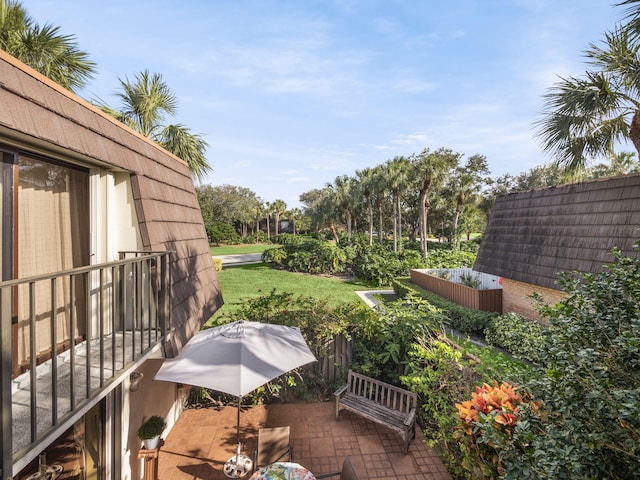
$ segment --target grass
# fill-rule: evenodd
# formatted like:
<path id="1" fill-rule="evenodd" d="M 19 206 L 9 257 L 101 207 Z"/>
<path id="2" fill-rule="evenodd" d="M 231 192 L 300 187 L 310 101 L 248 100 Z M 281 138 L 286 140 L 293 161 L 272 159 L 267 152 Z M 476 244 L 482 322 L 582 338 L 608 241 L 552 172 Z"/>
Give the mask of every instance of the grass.
<path id="1" fill-rule="evenodd" d="M 265 250 L 271 248 L 277 247 L 279 245 L 271 244 L 243 244 L 241 245 L 230 245 L 214 246 L 210 247 L 210 251 L 212 256 L 219 255 L 241 254 L 256 253 L 261 253 Z"/>
<path id="2" fill-rule="evenodd" d="M 290 292 L 296 295 L 302 295 L 325 300 L 330 306 L 336 306 L 340 304 L 363 302 L 354 291 L 370 289 L 365 284 L 355 281 L 348 281 L 333 277 L 320 276 L 289 272 L 270 268 L 266 263 L 227 267 L 217 273 L 225 305 L 214 315 L 213 319 L 237 309 L 242 301 L 267 295 L 274 289 L 278 292 Z"/>

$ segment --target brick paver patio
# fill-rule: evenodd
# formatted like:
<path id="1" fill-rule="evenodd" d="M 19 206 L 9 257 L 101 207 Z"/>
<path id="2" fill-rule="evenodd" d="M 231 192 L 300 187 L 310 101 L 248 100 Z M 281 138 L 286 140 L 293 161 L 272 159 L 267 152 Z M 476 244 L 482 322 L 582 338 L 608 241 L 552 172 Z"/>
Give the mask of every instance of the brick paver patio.
<path id="1" fill-rule="evenodd" d="M 420 480 L 451 479 L 442 462 L 424 442 L 424 438 L 419 429 L 407 455 L 403 454 L 401 438 L 393 432 L 345 411 L 341 412 L 339 421 L 335 420 L 334 402 L 269 405 L 243 408 L 241 416 L 241 431 L 242 453 L 252 458 L 257 445 L 257 432 L 260 427 L 290 426 L 294 461 L 303 465 L 316 475 L 339 471 L 345 456 L 350 457 L 361 479 L 404 480 Z M 185 410 L 165 441 L 159 456 L 159 480 L 192 480 L 196 479 L 227 480 L 222 471 L 223 464 L 235 453 L 237 408 L 233 407 Z"/>

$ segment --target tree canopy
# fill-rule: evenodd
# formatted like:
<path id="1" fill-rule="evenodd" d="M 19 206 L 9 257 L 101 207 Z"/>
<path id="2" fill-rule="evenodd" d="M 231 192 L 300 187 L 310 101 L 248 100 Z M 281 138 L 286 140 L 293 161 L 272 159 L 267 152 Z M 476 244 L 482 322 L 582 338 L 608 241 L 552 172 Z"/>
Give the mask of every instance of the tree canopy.
<path id="1" fill-rule="evenodd" d="M 90 60 L 89 54 L 78 48 L 75 36 L 62 34 L 59 27 L 48 24 L 41 25 L 30 16 L 19 1 L 13 0 L 0 0 L 0 48 L 37 71 L 69 90 L 74 91 L 85 86 L 89 80 L 96 73 L 96 64 Z"/>

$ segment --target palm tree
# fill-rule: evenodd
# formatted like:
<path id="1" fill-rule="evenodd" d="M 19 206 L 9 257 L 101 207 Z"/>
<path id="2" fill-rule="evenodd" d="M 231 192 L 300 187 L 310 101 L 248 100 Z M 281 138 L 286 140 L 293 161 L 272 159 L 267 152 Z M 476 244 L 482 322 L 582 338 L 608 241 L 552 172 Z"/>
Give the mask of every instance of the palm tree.
<path id="1" fill-rule="evenodd" d="M 287 206 L 284 201 L 280 199 L 276 199 L 271 205 L 275 218 L 275 234 L 277 238 L 279 232 L 279 228 L 280 216 L 286 212 Z"/>
<path id="2" fill-rule="evenodd" d="M 409 162 L 405 157 L 394 157 L 394 159 L 387 161 L 385 165 L 386 169 L 385 176 L 388 188 L 392 194 L 393 210 L 393 251 L 398 252 L 402 247 L 402 227 L 401 204 L 401 191 L 407 178 Z"/>
<path id="3" fill-rule="evenodd" d="M 335 224 L 336 212 L 336 206 L 337 206 L 335 193 L 331 186 L 327 186 L 322 190 L 322 194 L 315 206 L 312 214 L 314 222 L 318 231 L 324 226 L 328 226 L 333 236 L 336 245 L 339 245 L 339 238 Z"/>
<path id="4" fill-rule="evenodd" d="M 381 245 L 383 243 L 384 235 L 384 201 L 387 193 L 386 172 L 386 166 L 384 165 L 378 165 L 374 168 L 372 181 L 371 181 L 375 207 L 378 219 L 378 240 Z"/>
<path id="5" fill-rule="evenodd" d="M 352 207 L 352 198 L 355 187 L 355 180 L 347 175 L 343 175 L 336 178 L 332 187 L 334 190 L 336 204 L 342 209 L 347 229 L 347 239 L 348 243 L 351 243 L 352 233 L 352 222 L 353 218 Z"/>
<path id="6" fill-rule="evenodd" d="M 77 47 L 76 40 L 73 35 L 62 35 L 59 28 L 48 24 L 41 26 L 30 17 L 20 2 L 13 0 L 0 0 L 0 48 L 37 71 L 69 90 L 74 91 L 85 86 L 88 81 L 95 73 L 95 63 L 89 59 L 89 55 Z"/>
<path id="7" fill-rule="evenodd" d="M 375 177 L 373 168 L 368 167 L 364 169 L 356 172 L 357 177 L 358 177 L 362 194 L 366 200 L 367 210 L 369 246 L 373 245 L 373 227 L 374 223 L 373 214 L 373 203 L 374 185 Z"/>
<path id="8" fill-rule="evenodd" d="M 485 157 L 481 155 L 474 155 L 469 157 L 465 165 L 457 167 L 448 185 L 449 193 L 455 204 L 454 215 L 452 223 L 452 230 L 454 249 L 458 251 L 460 246 L 459 223 L 460 219 L 467 204 L 471 202 L 480 191 L 484 185 L 490 183 L 488 164 Z"/>
<path id="9" fill-rule="evenodd" d="M 588 62 L 594 69 L 587 71 L 583 78 L 563 78 L 546 93 L 542 119 L 536 122 L 537 136 L 541 139 L 543 148 L 554 155 L 557 161 L 572 173 L 577 174 L 585 170 L 590 157 L 611 155 L 616 142 L 629 139 L 640 153 L 640 56 L 640 44 L 631 40 L 631 29 L 626 27 L 620 27 L 611 32 L 606 32 L 603 48 L 592 43 L 585 53 Z"/>
<path id="10" fill-rule="evenodd" d="M 95 101 L 97 106 L 134 130 L 157 143 L 187 163 L 193 176 L 201 182 L 212 169 L 206 160 L 205 152 L 208 145 L 200 135 L 191 133 L 189 129 L 180 124 L 174 125 L 163 125 L 165 117 L 176 115 L 178 101 L 175 95 L 158 73 L 151 74 L 146 70 L 137 74 L 132 82 L 127 78 L 119 79 L 121 90 L 117 95 L 123 105 L 121 110 L 114 109 L 101 100 Z"/>
<path id="11" fill-rule="evenodd" d="M 265 202 L 264 207 L 263 213 L 264 213 L 266 218 L 267 240 L 269 242 L 271 241 L 270 232 L 270 217 L 274 208 L 270 202 Z"/>
<path id="12" fill-rule="evenodd" d="M 421 241 L 421 249 L 425 258 L 427 257 L 427 245 L 428 223 L 427 218 L 430 202 L 428 197 L 431 190 L 440 187 L 442 183 L 451 170 L 457 166 L 462 155 L 454 153 L 450 150 L 442 148 L 432 153 L 427 149 L 423 150 L 418 156 L 413 158 L 411 163 L 412 177 L 419 180 L 418 193 L 419 191 L 418 209 L 419 225 Z"/>

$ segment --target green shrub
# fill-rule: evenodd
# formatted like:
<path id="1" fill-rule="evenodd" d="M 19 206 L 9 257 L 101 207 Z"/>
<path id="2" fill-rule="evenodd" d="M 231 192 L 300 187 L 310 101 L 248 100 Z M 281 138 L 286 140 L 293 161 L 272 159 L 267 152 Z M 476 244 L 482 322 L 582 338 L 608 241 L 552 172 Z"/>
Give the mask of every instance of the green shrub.
<path id="1" fill-rule="evenodd" d="M 392 281 L 395 277 L 408 275 L 411 269 L 420 268 L 424 268 L 424 259 L 419 251 L 408 249 L 404 249 L 399 252 L 393 252 L 386 246 L 377 244 L 371 245 L 360 243 L 356 248 L 353 260 L 352 271 L 360 278 L 376 286 L 385 285 L 390 285 Z"/>
<path id="2" fill-rule="evenodd" d="M 282 266 L 286 262 L 287 254 L 286 250 L 282 247 L 276 247 L 264 250 L 261 256 L 261 260 L 266 263 L 271 263 L 277 266 Z"/>
<path id="3" fill-rule="evenodd" d="M 438 308 L 442 309 L 447 324 L 453 328 L 463 333 L 470 334 L 482 334 L 485 328 L 498 313 L 479 311 L 461 306 L 442 297 L 432 292 L 427 291 L 411 283 L 409 279 L 403 278 L 399 278 L 392 283 L 395 293 L 400 297 L 404 298 L 408 292 L 412 292 L 419 296 Z"/>
<path id="4" fill-rule="evenodd" d="M 207 226 L 206 230 L 211 243 L 220 244 L 220 243 L 237 244 L 239 241 L 239 237 L 233 225 L 222 222 L 216 221 Z"/>
<path id="5" fill-rule="evenodd" d="M 460 479 L 465 472 L 461 467 L 463 457 L 458 440 L 454 436 L 458 418 L 455 404 L 464 400 L 473 387 L 482 382 L 482 378 L 474 369 L 474 364 L 463 356 L 462 352 L 435 335 L 420 337 L 412 346 L 409 352 L 409 360 L 405 375 L 401 377 L 402 384 L 418 394 L 420 408 L 417 414 L 419 423 L 423 429 L 428 443 L 445 463 L 449 473 Z"/>
<path id="6" fill-rule="evenodd" d="M 504 349 L 516 356 L 522 359 L 538 364 L 542 363 L 547 342 L 548 329 L 539 323 L 534 321 L 528 320 L 514 313 L 494 317 L 488 324 L 484 330 L 485 340 L 490 344 Z"/>
<path id="7" fill-rule="evenodd" d="M 476 258 L 476 254 L 472 252 L 462 251 L 457 251 L 441 249 L 435 250 L 433 249 L 429 251 L 426 261 L 426 264 L 424 268 L 472 268 Z"/>
<path id="8" fill-rule="evenodd" d="M 221 259 L 217 258 L 213 258 L 213 264 L 216 271 L 217 272 L 218 272 L 222 271 L 223 265 L 223 263 Z"/>
<path id="9" fill-rule="evenodd" d="M 417 297 L 413 296 L 401 300 L 379 305 L 375 314 L 361 317 L 355 333 L 357 340 L 354 345 L 353 368 L 362 373 L 397 385 L 408 361 L 408 352 L 416 338 L 428 331 L 441 327 L 442 315 L 440 311 Z"/>
<path id="10" fill-rule="evenodd" d="M 563 275 L 560 282 L 568 297 L 554 306 L 541 306 L 541 312 L 550 325 L 541 369 L 521 386 L 540 406 L 539 411 L 519 412 L 516 425 L 509 436 L 500 436 L 481 422 L 476 422 L 473 427 L 478 435 L 478 442 L 489 445 L 496 450 L 502 465 L 501 479 L 593 479 L 597 478 L 618 479 L 638 478 L 640 470 L 640 258 L 623 256 L 615 249 L 616 262 L 600 273 L 590 274 Z"/>

